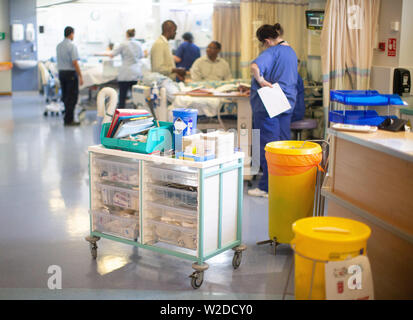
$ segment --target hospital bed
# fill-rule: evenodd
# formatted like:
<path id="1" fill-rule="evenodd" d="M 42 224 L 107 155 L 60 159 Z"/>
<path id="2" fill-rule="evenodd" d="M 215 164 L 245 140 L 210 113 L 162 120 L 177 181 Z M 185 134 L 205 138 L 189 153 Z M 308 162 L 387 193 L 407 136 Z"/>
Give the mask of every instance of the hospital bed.
<path id="1" fill-rule="evenodd" d="M 245 166 L 245 180 L 251 180 L 253 175 L 258 174 L 259 167 L 253 166 L 251 155 L 252 155 L 252 113 L 248 95 L 225 93 L 225 89 L 237 87 L 239 83 L 249 83 L 249 80 L 215 81 L 184 83 L 178 83 L 162 75 L 154 73 L 146 73 L 138 84 L 132 87 L 132 97 L 133 103 L 136 107 L 145 109 L 152 112 L 148 101 L 151 95 L 154 81 L 160 89 L 160 100 L 158 106 L 154 111 L 157 118 L 162 121 L 172 121 L 172 110 L 178 108 L 196 108 L 198 111 L 198 121 L 197 126 L 198 130 L 219 129 L 227 130 L 236 128 L 238 137 L 238 146 L 246 153 Z M 218 89 L 222 92 L 215 95 L 194 96 L 188 92 L 198 87 Z"/>
<path id="2" fill-rule="evenodd" d="M 79 100 L 75 110 L 75 114 L 79 119 L 80 122 L 84 117 L 87 110 L 96 110 L 97 96 L 99 91 L 105 87 L 109 87 L 115 89 L 118 87 L 117 80 L 118 73 L 121 61 L 112 59 L 104 60 L 93 60 L 91 57 L 87 62 L 83 62 L 80 66 L 83 78 L 83 85 L 79 86 Z"/>
<path id="3" fill-rule="evenodd" d="M 217 89 L 224 93 L 225 88 L 235 88 L 241 80 L 223 81 L 212 81 L 184 83 L 178 83 L 167 77 L 157 73 L 145 73 L 141 82 L 132 87 L 132 100 L 134 105 L 138 107 L 142 107 L 150 111 L 148 100 L 155 82 L 160 89 L 165 89 L 164 94 L 160 93 L 161 100 L 156 112 L 162 115 L 160 119 L 164 121 L 172 121 L 172 110 L 178 108 L 193 108 L 198 110 L 199 129 L 222 129 L 227 130 L 230 128 L 236 128 L 237 108 L 237 104 L 232 97 L 217 96 L 211 97 L 200 97 L 185 95 L 175 95 L 178 93 L 187 92 L 200 87 Z M 167 108 L 167 113 L 164 109 Z"/>

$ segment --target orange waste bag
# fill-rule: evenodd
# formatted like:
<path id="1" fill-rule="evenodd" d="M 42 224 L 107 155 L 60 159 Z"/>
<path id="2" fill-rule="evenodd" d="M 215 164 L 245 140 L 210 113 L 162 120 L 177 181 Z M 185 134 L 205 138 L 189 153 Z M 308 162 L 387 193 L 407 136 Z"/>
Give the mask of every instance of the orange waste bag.
<path id="1" fill-rule="evenodd" d="M 268 166 L 269 180 L 269 188 L 268 192 L 269 204 L 269 236 L 272 241 L 275 237 L 277 242 L 282 243 L 290 243 L 294 236 L 292 229 L 292 224 L 297 220 L 312 215 L 313 209 L 317 168 L 323 170 L 319 166 L 322 159 L 322 150 L 319 144 L 311 142 L 299 141 L 279 141 L 268 143 L 265 148 L 265 154 Z"/>

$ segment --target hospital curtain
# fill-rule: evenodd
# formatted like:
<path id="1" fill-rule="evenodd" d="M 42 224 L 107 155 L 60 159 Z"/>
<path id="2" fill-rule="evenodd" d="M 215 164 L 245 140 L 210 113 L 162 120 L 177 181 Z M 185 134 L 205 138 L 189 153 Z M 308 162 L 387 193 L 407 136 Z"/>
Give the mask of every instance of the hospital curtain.
<path id="1" fill-rule="evenodd" d="M 308 7 L 308 0 L 241 0 L 240 13 L 242 23 L 241 28 L 241 71 L 243 78 L 250 78 L 250 62 L 258 56 L 261 49 L 258 41 L 255 35 L 257 29 L 264 24 L 271 24 L 280 23 L 284 30 L 283 38 L 290 44 L 295 51 L 299 59 L 305 63 L 307 59 L 307 37 L 308 33 L 306 28 L 305 15 L 305 11 Z"/>
<path id="2" fill-rule="evenodd" d="M 213 17 L 213 40 L 220 42 L 222 46 L 221 57 L 229 63 L 233 78 L 241 78 L 240 69 L 240 44 L 241 40 L 240 21 L 240 7 L 239 3 L 231 4 L 221 4 L 218 3 L 214 4 Z"/>
<path id="3" fill-rule="evenodd" d="M 329 103 L 329 95 L 330 89 L 344 89 L 365 90 L 369 89 L 370 74 L 373 56 L 373 52 L 375 37 L 379 14 L 380 0 L 372 0 L 368 1 L 360 0 L 328 0 L 326 5 L 324 22 L 321 37 L 321 54 L 322 62 L 323 84 L 325 114 L 327 117 L 327 110 Z"/>

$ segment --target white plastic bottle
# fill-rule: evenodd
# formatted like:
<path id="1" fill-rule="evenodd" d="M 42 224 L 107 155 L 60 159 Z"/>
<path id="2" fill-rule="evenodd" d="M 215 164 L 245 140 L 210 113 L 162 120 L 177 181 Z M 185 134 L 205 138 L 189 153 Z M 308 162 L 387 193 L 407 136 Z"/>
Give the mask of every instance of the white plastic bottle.
<path id="1" fill-rule="evenodd" d="M 159 106 L 159 89 L 155 80 L 153 83 L 151 99 L 153 102 L 153 107 L 155 111 L 158 106 Z"/>

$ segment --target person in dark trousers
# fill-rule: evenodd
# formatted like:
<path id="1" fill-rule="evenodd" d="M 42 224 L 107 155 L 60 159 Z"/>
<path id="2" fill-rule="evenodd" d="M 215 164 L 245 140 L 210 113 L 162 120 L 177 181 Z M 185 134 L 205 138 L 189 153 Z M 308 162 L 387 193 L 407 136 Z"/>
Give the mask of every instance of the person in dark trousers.
<path id="1" fill-rule="evenodd" d="M 108 53 L 96 54 L 99 55 L 108 56 L 112 58 L 115 56 L 120 54 L 122 58 L 122 65 L 119 71 L 118 77 L 119 95 L 119 101 L 118 108 L 121 109 L 125 108 L 125 105 L 128 92 L 132 89 L 132 86 L 136 84 L 138 79 L 142 77 L 141 68 L 139 60 L 143 57 L 143 52 L 140 43 L 134 39 L 135 35 L 135 29 L 129 29 L 126 33 L 126 41 L 120 44 L 120 46 Z"/>
<path id="2" fill-rule="evenodd" d="M 176 63 L 176 67 L 184 68 L 187 72 L 190 69 L 194 61 L 200 57 L 200 48 L 193 43 L 193 35 L 189 32 L 187 32 L 182 35 L 184 41 L 178 48 L 174 56 L 174 59 Z"/>
<path id="3" fill-rule="evenodd" d="M 61 84 L 62 94 L 62 100 L 65 106 L 64 125 L 67 126 L 72 126 L 79 125 L 79 122 L 74 122 L 74 110 L 78 100 L 79 90 L 79 84 L 83 86 L 83 79 L 78 62 L 79 58 L 78 52 L 76 46 L 72 43 L 74 38 L 74 29 L 69 26 L 64 29 L 64 35 L 65 39 L 60 43 L 58 45 L 56 50 L 57 56 L 57 65 L 59 73 L 59 79 Z"/>

